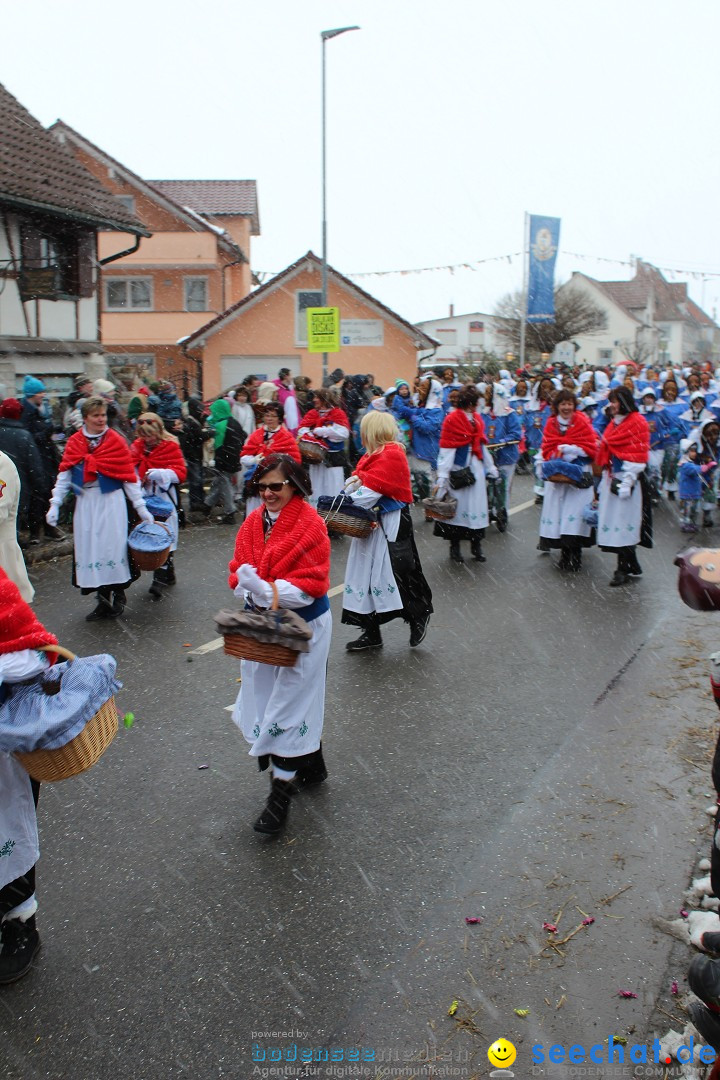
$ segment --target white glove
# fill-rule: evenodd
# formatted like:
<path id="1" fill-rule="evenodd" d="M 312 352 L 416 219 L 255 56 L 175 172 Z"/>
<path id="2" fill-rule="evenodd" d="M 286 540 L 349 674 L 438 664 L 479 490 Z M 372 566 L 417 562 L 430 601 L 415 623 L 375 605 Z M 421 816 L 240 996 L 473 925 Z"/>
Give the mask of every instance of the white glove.
<path id="1" fill-rule="evenodd" d="M 321 438 L 325 437 L 325 438 L 329 437 L 333 433 L 332 428 L 326 427 L 315 427 L 313 431 L 314 435 Z"/>
<path id="2" fill-rule="evenodd" d="M 446 479 L 441 479 L 443 480 L 439 480 L 434 490 L 435 494 L 438 499 L 442 499 L 448 492 L 448 483 Z"/>
<path id="3" fill-rule="evenodd" d="M 59 507 L 52 503 L 44 519 L 49 526 L 53 527 L 57 525 L 59 514 Z"/>
<path id="4" fill-rule="evenodd" d="M 632 493 L 633 486 L 633 482 L 632 478 L 625 478 L 620 484 L 618 490 L 618 497 L 622 500 L 629 499 Z"/>
<path id="5" fill-rule="evenodd" d="M 353 474 L 347 480 L 344 485 L 344 490 L 346 494 L 350 494 L 362 486 L 362 481 L 358 476 Z"/>
<path id="6" fill-rule="evenodd" d="M 155 482 L 159 481 L 160 477 L 161 470 L 152 468 L 147 471 L 145 479 L 151 482 Z"/>
<path id="7" fill-rule="evenodd" d="M 486 469 L 486 478 L 493 480 L 499 480 L 500 474 L 497 468 L 491 469 Z"/>
<path id="8" fill-rule="evenodd" d="M 272 590 L 270 584 L 261 579 L 254 568 L 249 564 L 244 564 L 237 570 L 238 587 L 247 592 L 251 593 L 254 601 L 261 606 L 269 606 L 272 599 Z"/>
<path id="9" fill-rule="evenodd" d="M 154 519 L 144 502 L 140 502 L 134 505 L 134 508 L 142 523 L 153 523 Z"/>
<path id="10" fill-rule="evenodd" d="M 536 456 L 534 464 L 534 469 L 535 475 L 538 480 L 541 480 L 543 475 L 542 470 L 543 460 L 537 456 Z"/>
<path id="11" fill-rule="evenodd" d="M 263 460 L 263 454 L 259 454 L 254 457 L 254 461 L 256 465 L 259 465 Z"/>

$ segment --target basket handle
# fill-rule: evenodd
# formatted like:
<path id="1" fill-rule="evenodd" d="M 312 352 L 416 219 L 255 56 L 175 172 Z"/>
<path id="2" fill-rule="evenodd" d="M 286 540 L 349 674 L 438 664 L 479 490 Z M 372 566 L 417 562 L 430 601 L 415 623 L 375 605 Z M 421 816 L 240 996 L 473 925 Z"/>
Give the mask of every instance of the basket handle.
<path id="1" fill-rule="evenodd" d="M 39 651 L 48 652 L 53 652 L 70 662 L 76 659 L 76 654 L 58 645 L 48 645 L 40 647 Z"/>
<path id="2" fill-rule="evenodd" d="M 271 608 L 270 610 L 274 612 L 278 610 L 279 604 L 279 593 L 276 585 L 274 581 L 269 583 L 271 587 L 273 595 L 272 599 Z"/>

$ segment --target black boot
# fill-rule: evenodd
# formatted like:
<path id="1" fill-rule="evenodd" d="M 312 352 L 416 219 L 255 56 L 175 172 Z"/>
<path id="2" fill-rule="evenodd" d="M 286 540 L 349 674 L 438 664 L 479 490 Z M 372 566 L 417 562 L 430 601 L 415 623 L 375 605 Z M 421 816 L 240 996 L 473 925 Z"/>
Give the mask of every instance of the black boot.
<path id="1" fill-rule="evenodd" d="M 480 562 L 486 562 L 487 560 L 482 551 L 481 542 L 481 538 L 477 537 L 473 537 L 471 540 L 471 553 L 474 560 Z"/>
<path id="2" fill-rule="evenodd" d="M 154 571 L 153 579 L 148 591 L 153 601 L 157 602 L 163 599 L 163 581 L 158 577 L 159 571 Z"/>
<path id="3" fill-rule="evenodd" d="M 430 614 L 418 619 L 414 620 L 410 622 L 411 633 L 409 643 L 411 647 L 415 647 L 421 644 L 426 635 L 430 617 Z"/>
<path id="4" fill-rule="evenodd" d="M 6 919 L 0 927 L 0 939 L 2 946 L 0 953 L 0 985 L 13 982 L 21 978 L 30 970 L 34 958 L 40 947 L 40 939 L 35 924 L 35 916 L 23 922 L 18 919 Z"/>
<path id="5" fill-rule="evenodd" d="M 270 835 L 279 832 L 282 828 L 287 818 L 293 789 L 292 782 L 278 779 L 273 776 L 271 789 L 266 805 L 253 827 L 256 832 Z"/>
<path id="6" fill-rule="evenodd" d="M 562 547 L 560 557 L 556 565 L 557 569 L 563 571 L 567 571 L 571 570 L 571 550 L 566 547 Z"/>
<path id="7" fill-rule="evenodd" d="M 327 768 L 323 759 L 322 746 L 313 754 L 311 762 L 302 768 L 297 770 L 296 776 L 294 781 L 297 787 L 301 788 L 318 785 L 326 780 L 328 776 Z"/>
<path id="8" fill-rule="evenodd" d="M 569 560 L 570 558 L 570 564 L 569 568 L 571 572 L 579 572 L 582 567 L 582 547 L 570 548 Z"/>
<path id="9" fill-rule="evenodd" d="M 372 626 L 365 629 L 359 638 L 346 644 L 346 650 L 350 652 L 359 651 L 382 647 L 383 644 L 379 628 L 378 626 Z"/>
<path id="10" fill-rule="evenodd" d="M 617 561 L 617 566 L 613 577 L 609 583 L 610 587 L 616 587 L 625 585 L 629 580 L 629 576 L 627 570 L 627 561 L 624 552 L 618 552 Z"/>
<path id="11" fill-rule="evenodd" d="M 113 611 L 118 615 L 122 614 L 126 605 L 126 595 L 125 591 L 121 589 L 113 590 Z"/>
<path id="12" fill-rule="evenodd" d="M 720 1015 L 709 1010 L 706 1006 L 695 1001 L 686 1006 L 687 1013 L 691 1021 L 708 1045 L 720 1053 Z"/>
<path id="13" fill-rule="evenodd" d="M 460 540 L 450 540 L 450 559 L 455 562 L 461 564 L 465 562 L 460 549 Z"/>
<path id="14" fill-rule="evenodd" d="M 626 564 L 626 571 L 629 576 L 642 576 L 642 569 L 638 561 L 635 548 L 631 548 L 627 553 Z"/>
<path id="15" fill-rule="evenodd" d="M 98 602 L 96 608 L 86 616 L 86 621 L 90 622 L 107 619 L 117 618 L 121 611 L 116 609 L 112 596 L 112 589 L 106 586 L 99 588 L 96 595 Z"/>
<path id="16" fill-rule="evenodd" d="M 693 959 L 687 972 L 688 984 L 695 995 L 714 1010 L 720 1011 L 720 959 L 698 954 Z"/>

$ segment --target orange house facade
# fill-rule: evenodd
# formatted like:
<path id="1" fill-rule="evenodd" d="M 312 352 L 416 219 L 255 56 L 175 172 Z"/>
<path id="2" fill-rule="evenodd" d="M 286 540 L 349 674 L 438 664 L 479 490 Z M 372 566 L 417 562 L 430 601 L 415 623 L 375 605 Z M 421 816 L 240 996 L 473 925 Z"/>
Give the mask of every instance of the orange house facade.
<path id="1" fill-rule="evenodd" d="M 145 181 L 60 120 L 50 130 L 124 207 L 130 209 L 152 234 L 137 244 L 134 237 L 105 232 L 98 235 L 98 255 L 101 268 L 101 335 L 109 372 L 120 381 L 168 378 L 179 389 L 194 389 L 195 369 L 177 343 L 249 294 L 251 288 L 250 249 L 252 236 L 260 234 L 255 181 Z"/>
<path id="2" fill-rule="evenodd" d="M 307 307 L 321 307 L 321 260 L 309 251 L 305 256 L 216 318 L 190 335 L 181 345 L 187 356 L 196 362 L 203 396 L 209 400 L 236 385 L 249 375 L 255 375 L 264 381 L 275 379 L 281 367 L 287 368 L 295 375 L 308 376 L 316 387 L 322 385 L 322 354 L 309 353 L 307 346 Z M 328 370 L 342 369 L 344 374 L 373 374 L 375 384 L 387 387 L 400 377 L 412 383 L 417 372 L 420 349 L 424 354 L 437 348 L 437 342 L 416 326 L 408 322 L 332 268 L 328 266 L 328 305 L 340 308 L 340 351 L 328 354 Z"/>

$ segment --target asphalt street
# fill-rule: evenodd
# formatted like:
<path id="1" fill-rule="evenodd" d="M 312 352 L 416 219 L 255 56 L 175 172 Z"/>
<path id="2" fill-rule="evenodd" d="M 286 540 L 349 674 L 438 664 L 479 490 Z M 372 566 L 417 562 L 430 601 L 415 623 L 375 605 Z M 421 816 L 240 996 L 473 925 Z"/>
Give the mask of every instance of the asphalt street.
<path id="1" fill-rule="evenodd" d="M 528 478 L 517 479 L 508 534 L 487 533 L 487 564 L 455 565 L 416 510 L 417 541 L 436 607 L 426 641 L 411 651 L 401 622 L 385 627 L 382 651 L 350 655 L 344 645 L 358 632 L 340 624 L 341 594 L 335 594 L 324 746 L 331 778 L 320 788 L 295 798 L 288 827 L 279 839 L 260 838 L 250 828 L 267 795 L 267 776 L 258 774 L 228 711 L 238 690 L 239 664 L 218 650 L 194 652 L 216 637 L 212 613 L 233 603 L 225 579 L 235 531 L 226 525 L 187 527 L 177 555 L 178 584 L 159 605 L 148 598 L 149 574 L 133 586 L 122 620 L 88 625 L 83 618 L 93 604 L 71 587 L 69 558 L 32 567 L 38 615 L 65 646 L 82 655 L 108 651 L 118 659 L 120 713 L 135 713 L 100 763 L 83 777 L 41 788 L 38 927 L 44 944 L 31 975 L 0 993 L 0 1052 L 5 1080 L 68 1077 L 78 1080 L 252 1077 L 261 1051 L 309 1047 L 373 1050 L 375 1061 L 355 1076 L 427 1077 L 441 1061 L 464 1080 L 488 1075 L 487 1046 L 502 1035 L 517 1045 L 519 1075 L 527 1075 L 532 1044 L 601 1042 L 614 1034 L 642 1043 L 673 1010 L 669 982 L 685 977 L 670 940 L 652 930 L 651 916 L 675 917 L 697 859 L 710 846 L 705 806 L 716 713 L 707 688 L 705 657 L 718 646 L 714 617 L 689 613 L 677 596 L 672 558 L 684 541 L 668 505 L 657 511 L 655 550 L 639 551 L 645 574 L 626 588 L 608 589 L 614 558 L 593 549 L 579 575 L 563 576 L 536 548 L 538 517 Z M 341 586 L 348 542 L 333 541 L 332 586 Z M 544 921 L 558 924 L 557 940 L 580 928 L 562 947 L 548 947 Z M 296 1060 L 287 1076 L 309 1075 Z M 624 986 L 639 995 L 630 1001 L 617 997 Z"/>

